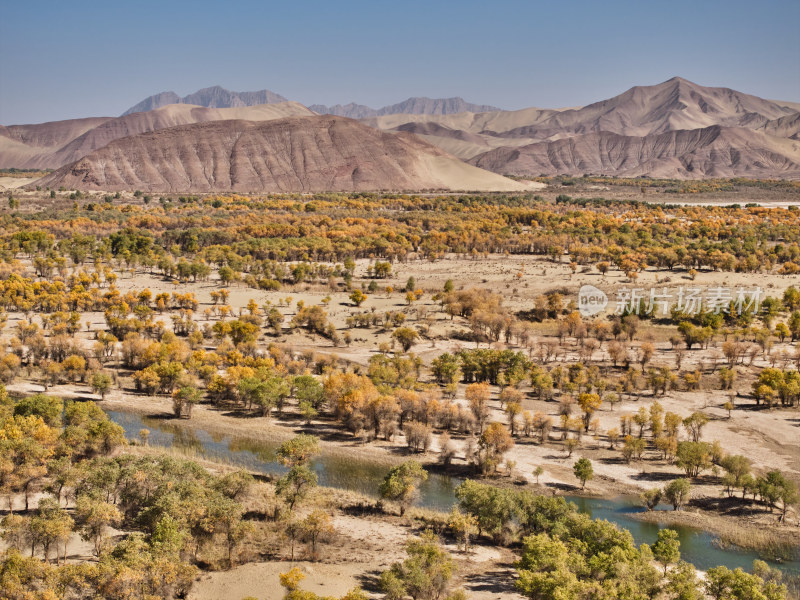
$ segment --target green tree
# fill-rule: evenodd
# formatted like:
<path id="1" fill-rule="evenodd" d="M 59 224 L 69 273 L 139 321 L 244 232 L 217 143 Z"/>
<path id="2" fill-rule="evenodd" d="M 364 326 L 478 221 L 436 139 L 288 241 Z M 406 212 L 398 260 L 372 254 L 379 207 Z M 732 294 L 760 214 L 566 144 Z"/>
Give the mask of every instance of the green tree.
<path id="1" fill-rule="evenodd" d="M 105 396 L 111 388 L 112 384 L 112 377 L 106 373 L 97 372 L 92 375 L 91 382 L 91 387 L 94 392 L 101 395 L 101 399 L 105 400 Z"/>
<path id="2" fill-rule="evenodd" d="M 662 490 L 659 488 L 654 488 L 645 491 L 640 494 L 640 499 L 642 503 L 648 511 L 652 511 L 660 502 L 662 498 L 663 494 Z"/>
<path id="3" fill-rule="evenodd" d="M 401 517 L 413 501 L 417 493 L 419 484 L 428 479 L 428 473 L 418 462 L 412 460 L 403 463 L 391 469 L 380 485 L 379 492 L 381 498 L 398 502 Z"/>
<path id="4" fill-rule="evenodd" d="M 670 482 L 664 489 L 664 498 L 673 506 L 673 510 L 677 510 L 683 507 L 689 500 L 691 496 L 691 485 L 688 479 L 679 478 Z"/>
<path id="5" fill-rule="evenodd" d="M 294 395 L 298 402 L 309 402 L 317 410 L 324 400 L 324 393 L 322 385 L 318 379 L 312 375 L 299 375 L 293 379 Z"/>
<path id="6" fill-rule="evenodd" d="M 12 414 L 25 417 L 32 416 L 40 416 L 49 427 L 60 427 L 62 423 L 62 415 L 64 408 L 64 402 L 59 398 L 48 396 L 41 394 L 35 394 L 21 399 L 14 406 Z"/>
<path id="7" fill-rule="evenodd" d="M 676 464 L 686 472 L 687 477 L 697 477 L 704 470 L 711 467 L 712 451 L 711 445 L 705 442 L 695 442 L 685 441 L 678 444 L 676 456 Z"/>
<path id="8" fill-rule="evenodd" d="M 785 600 L 787 596 L 786 587 L 773 582 L 766 582 L 756 575 L 746 573 L 740 567 L 732 571 L 726 567 L 721 566 L 708 569 L 704 587 L 707 594 L 715 600 Z"/>
<path id="9" fill-rule="evenodd" d="M 199 403 L 202 398 L 202 392 L 194 386 L 182 386 L 173 393 L 173 410 L 176 417 L 181 418 L 191 418 L 192 409 L 195 404 Z"/>
<path id="10" fill-rule="evenodd" d="M 386 595 L 387 600 L 401 600 L 409 596 L 415 600 L 435 600 L 439 598 L 451 598 L 447 594 L 450 581 L 454 572 L 454 564 L 448 552 L 443 548 L 434 534 L 427 530 L 418 538 L 410 540 L 406 545 L 407 558 L 401 563 L 396 563 L 388 570 L 381 574 L 379 586 Z"/>
<path id="11" fill-rule="evenodd" d="M 121 522 L 122 516 L 118 509 L 113 504 L 84 495 L 80 495 L 76 504 L 76 515 L 81 528 L 81 538 L 93 544 L 95 555 L 99 556 L 106 540 L 108 528 Z"/>
<path id="12" fill-rule="evenodd" d="M 694 566 L 684 561 L 678 561 L 675 567 L 668 573 L 665 588 L 671 599 L 678 600 L 704 600 L 705 597 L 701 591 L 700 586 Z"/>
<path id="13" fill-rule="evenodd" d="M 49 560 L 50 550 L 54 545 L 56 549 L 56 562 L 59 563 L 59 543 L 65 545 L 74 529 L 74 521 L 66 512 L 59 507 L 59 503 L 55 498 L 47 497 L 40 500 L 36 513 L 30 518 L 29 527 L 32 538 L 32 544 L 38 544 L 42 546 L 45 561 Z M 66 546 L 64 552 L 64 559 L 66 562 Z"/>
<path id="14" fill-rule="evenodd" d="M 657 540 L 651 549 L 655 558 L 664 567 L 664 575 L 666 576 L 668 566 L 672 564 L 677 563 L 680 558 L 680 542 L 676 531 L 669 529 L 659 529 Z"/>
<path id="15" fill-rule="evenodd" d="M 290 511 L 292 511 L 295 505 L 304 499 L 310 490 L 317 486 L 318 479 L 316 474 L 307 466 L 301 464 L 291 467 L 286 474 L 279 478 L 276 484 L 276 494 L 286 502 Z"/>
<path id="16" fill-rule="evenodd" d="M 590 460 L 586 458 L 581 458 L 573 464 L 573 472 L 576 477 L 581 483 L 583 489 L 585 489 L 586 480 L 590 480 L 594 478 L 593 466 Z"/>
<path id="17" fill-rule="evenodd" d="M 277 452 L 278 461 L 283 465 L 291 467 L 308 464 L 311 459 L 319 453 L 319 439 L 314 436 L 305 434 L 301 434 L 286 442 L 282 443 Z"/>

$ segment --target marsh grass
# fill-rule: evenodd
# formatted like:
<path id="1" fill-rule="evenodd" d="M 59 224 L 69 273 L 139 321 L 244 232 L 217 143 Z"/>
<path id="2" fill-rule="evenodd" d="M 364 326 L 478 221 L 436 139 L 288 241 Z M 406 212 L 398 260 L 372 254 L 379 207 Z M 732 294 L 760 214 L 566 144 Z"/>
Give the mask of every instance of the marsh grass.
<path id="1" fill-rule="evenodd" d="M 713 543 L 716 547 L 725 550 L 735 548 L 755 551 L 764 558 L 778 562 L 787 561 L 792 561 L 800 559 L 800 544 L 791 542 L 776 536 L 774 531 L 759 530 L 754 528 L 743 528 L 730 524 L 725 524 L 715 528 L 714 533 L 718 536 Z"/>

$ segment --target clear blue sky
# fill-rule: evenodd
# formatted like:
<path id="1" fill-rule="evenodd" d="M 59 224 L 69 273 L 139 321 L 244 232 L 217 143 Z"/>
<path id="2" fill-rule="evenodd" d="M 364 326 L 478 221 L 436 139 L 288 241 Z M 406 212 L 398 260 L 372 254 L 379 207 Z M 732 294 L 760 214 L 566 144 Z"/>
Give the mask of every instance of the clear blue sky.
<path id="1" fill-rule="evenodd" d="M 178 2 L 169 0 L 8 2 L 0 10 L 0 123 L 7 124 L 118 114 L 145 97 L 169 89 L 183 95 L 216 84 L 239 92 L 266 88 L 306 104 L 356 102 L 378 107 L 414 96 L 446 97 L 459 95 L 472 102 L 508 108 L 575 106 L 610 97 L 632 86 L 654 84 L 678 75 L 703 85 L 729 87 L 768 98 L 800 102 L 800 0 L 704 0 L 657 2 L 653 0 L 523 1 L 416 1 L 391 2 L 281 1 Z"/>

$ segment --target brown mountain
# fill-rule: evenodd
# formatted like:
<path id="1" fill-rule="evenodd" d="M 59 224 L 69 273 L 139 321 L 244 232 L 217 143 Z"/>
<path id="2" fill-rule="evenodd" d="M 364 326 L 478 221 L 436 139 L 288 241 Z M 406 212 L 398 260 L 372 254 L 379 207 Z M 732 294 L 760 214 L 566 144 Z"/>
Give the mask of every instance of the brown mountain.
<path id="1" fill-rule="evenodd" d="M 787 138 L 796 140 L 800 140 L 800 111 L 781 118 L 765 122 L 763 126 L 759 128 L 760 131 L 773 136 Z"/>
<path id="2" fill-rule="evenodd" d="M 471 163 L 502 174 L 529 176 L 566 173 L 575 174 L 644 175 L 687 178 L 733 176 L 796 178 L 799 161 L 800 115 L 790 103 L 774 102 L 726 88 L 702 87 L 679 77 L 657 85 L 635 87 L 616 97 L 580 108 L 555 111 L 528 109 L 524 111 L 426 117 L 398 115 L 367 120 L 380 127 L 418 133 L 426 140 Z"/>
<path id="3" fill-rule="evenodd" d="M 261 121 L 229 120 L 178 126 L 115 140 L 106 146 L 36 182 L 42 186 L 89 190 L 139 190 L 151 192 L 210 192 L 215 191 L 268 192 L 359 191 L 386 190 L 525 190 L 526 185 L 469 165 L 410 134 L 383 132 L 346 118 L 331 116 L 313 116 Z"/>
<path id="4" fill-rule="evenodd" d="M 769 178 L 800 178 L 800 144 L 794 141 L 775 137 L 743 128 L 715 126 L 700 129 L 672 131 L 644 136 L 625 136 L 609 132 L 590 133 L 560 140 L 539 142 L 520 147 L 506 147 L 495 149 L 475 157 L 468 162 L 482 168 L 509 175 L 562 174 L 581 175 L 587 173 L 634 177 L 641 175 L 670 178 L 736 177 Z"/>
<path id="5" fill-rule="evenodd" d="M 119 138 L 178 125 L 230 119 L 267 120 L 292 116 L 313 115 L 312 111 L 294 101 L 284 103 L 222 109 L 201 107 L 185 104 L 174 104 L 146 112 L 140 112 L 121 117 L 71 120 L 35 125 L 0 127 L 0 168 L 57 168 L 77 160 Z"/>
<path id="6" fill-rule="evenodd" d="M 658 85 L 634 87 L 618 96 L 577 109 L 562 111 L 543 121 L 530 125 L 495 133 L 503 137 L 518 137 L 544 139 L 602 131 L 631 136 L 640 136 L 674 130 L 698 129 L 715 125 L 738 126 L 757 128 L 766 121 L 779 118 L 793 113 L 791 109 L 757 97 L 726 88 L 703 87 L 681 78 L 676 77 Z"/>

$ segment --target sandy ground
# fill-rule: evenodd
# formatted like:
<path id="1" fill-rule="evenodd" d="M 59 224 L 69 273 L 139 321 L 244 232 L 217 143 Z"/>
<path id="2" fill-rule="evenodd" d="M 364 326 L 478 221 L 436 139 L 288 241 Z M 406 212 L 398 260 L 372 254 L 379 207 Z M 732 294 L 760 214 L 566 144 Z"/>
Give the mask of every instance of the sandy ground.
<path id="1" fill-rule="evenodd" d="M 35 181 L 38 178 L 32 177 L 0 177 L 0 190 L 7 190 L 16 189 L 26 185 Z"/>
<path id="2" fill-rule="evenodd" d="M 291 561 L 275 561 L 247 564 L 225 572 L 204 573 L 196 582 L 189 596 L 190 600 L 209 600 L 223 598 L 241 598 L 249 595 L 260 599 L 271 600 L 283 597 L 278 575 L 296 566 L 306 575 L 300 588 L 321 595 L 340 596 L 355 587 L 363 587 L 372 598 L 382 598 L 383 594 L 377 592 L 376 583 L 380 573 L 405 558 L 404 544 L 415 533 L 410 527 L 374 518 L 359 518 L 338 514 L 334 520 L 336 538 L 324 550 L 323 562 Z M 465 554 L 449 542 L 445 547 L 456 561 L 457 573 L 453 587 L 464 587 L 471 599 L 484 600 L 499 598 L 515 600 L 523 597 L 513 590 L 512 555 L 507 549 L 475 545 Z M 505 576 L 487 586 L 486 576 L 494 577 L 500 573 Z"/>
<path id="3" fill-rule="evenodd" d="M 330 564 L 299 561 L 293 563 L 289 562 L 276 562 L 252 563 L 236 567 L 228 571 L 204 573 L 195 583 L 188 596 L 189 600 L 217 600 L 224 599 L 237 600 L 251 595 L 259 600 L 276 600 L 283 598 L 285 591 L 280 585 L 279 574 L 289 571 L 293 567 L 299 567 L 306 576 L 301 585 L 301 589 L 310 591 L 322 596 L 342 596 L 352 589 L 360 586 L 360 577 L 374 568 L 368 563 Z"/>

